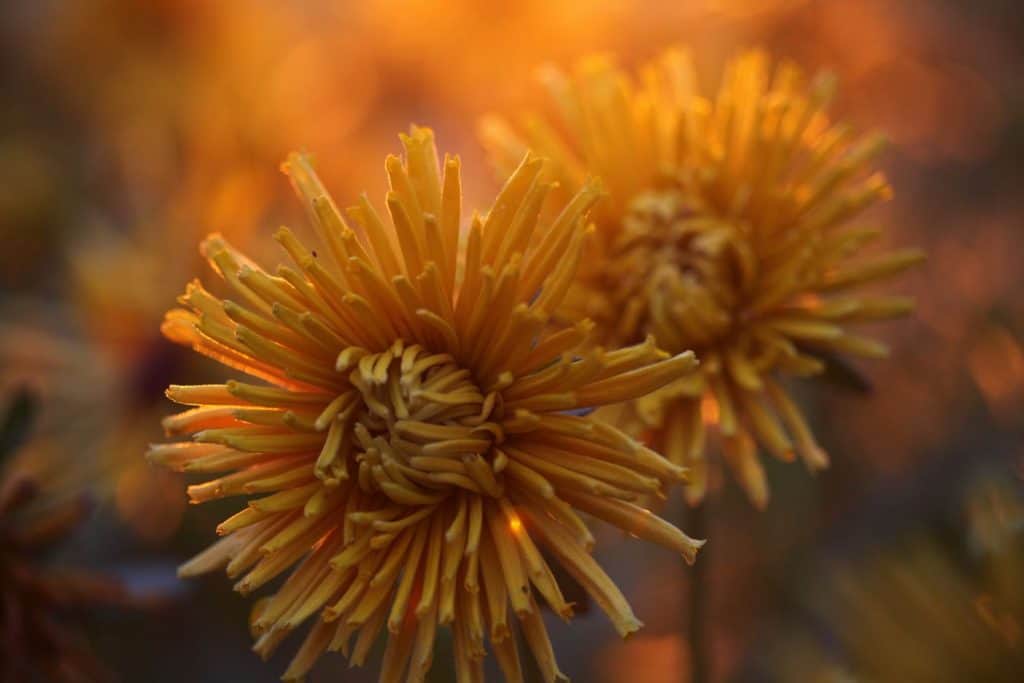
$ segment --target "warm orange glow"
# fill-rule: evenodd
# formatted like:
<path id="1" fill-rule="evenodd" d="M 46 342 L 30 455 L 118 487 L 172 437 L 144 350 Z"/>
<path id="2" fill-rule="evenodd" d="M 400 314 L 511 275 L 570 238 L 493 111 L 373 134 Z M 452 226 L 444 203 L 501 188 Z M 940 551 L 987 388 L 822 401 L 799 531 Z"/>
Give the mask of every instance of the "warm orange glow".
<path id="1" fill-rule="evenodd" d="M 315 152 L 330 183 L 345 196 L 381 190 L 377 161 L 391 143 L 393 130 L 415 120 L 442 126 L 469 163 L 482 161 L 471 123 L 480 113 L 518 103 L 538 65 L 549 62 L 564 66 L 588 51 L 607 50 L 633 65 L 672 42 L 692 45 L 700 82 L 715 83 L 723 57 L 743 45 L 757 45 L 813 68 L 834 69 L 843 88 L 836 112 L 864 129 L 883 128 L 895 144 L 884 160 L 886 171 L 907 174 L 953 159 L 971 160 L 992 152 L 993 140 L 1010 113 L 999 89 L 1011 68 L 1001 57 L 1015 48 L 988 23 L 968 21 L 950 3 L 913 6 L 876 0 L 853 3 L 813 3 L 806 0 L 705 0 L 644 6 L 610 0 L 585 5 L 559 0 L 490 7 L 459 0 L 438 13 L 431 3 L 378 0 L 363 4 L 199 3 L 129 3 L 118 1 L 73 3 L 38 32 L 26 31 L 15 48 L 74 120 L 82 122 L 84 155 L 100 159 L 98 170 L 109 182 L 87 211 L 72 206 L 68 228 L 83 239 L 68 247 L 72 304 L 91 340 L 119 363 L 127 385 L 152 357 L 152 331 L 181 281 L 197 270 L 194 241 L 214 229 L 249 248 L 254 225 L 296 222 L 275 168 L 295 145 Z M 879 220 L 906 230 L 892 241 L 925 246 L 932 255 L 931 272 L 944 274 L 942 287 L 923 287 L 917 296 L 921 317 L 955 343 L 932 344 L 916 368 L 892 366 L 885 371 L 908 385 L 933 367 L 962 367 L 967 310 L 991 309 L 1012 291 L 1016 234 L 1007 232 L 1001 248 L 975 229 L 968 244 L 956 225 L 977 225 L 992 218 L 956 209 L 939 225 L 923 225 L 923 202 L 939 201 L 938 194 L 898 195 Z M 0 200 L 16 229 L 71 199 L 60 199 L 62 159 L 45 145 L 46 136 L 35 134 L 2 140 L 13 190 Z M 928 396 L 924 428 L 897 426 L 893 440 L 863 449 L 887 464 L 909 456 L 941 431 L 935 428 L 962 389 L 950 376 Z M 878 414 L 914 419 L 906 399 L 881 396 L 849 419 L 850 431 L 867 435 Z M 25 270 L 43 246 L 22 238 L 1 257 L 4 277 Z M 464 178 L 466 195 L 475 201 L 492 193 L 485 174 Z M 151 21 L 162 26 L 159 41 L 135 29 Z"/>
<path id="2" fill-rule="evenodd" d="M 1024 353 L 1018 340 L 1006 328 L 994 326 L 985 331 L 968 354 L 968 365 L 971 375 L 992 411 L 998 416 L 1012 416 L 1024 396 Z"/>
<path id="3" fill-rule="evenodd" d="M 714 397 L 710 394 L 705 394 L 701 401 L 701 417 L 705 424 L 710 425 L 714 425 L 718 424 L 719 418 L 719 407 Z"/>
<path id="4" fill-rule="evenodd" d="M 660 636 L 638 636 L 620 644 L 615 644 L 603 652 L 601 658 L 603 674 L 599 680 L 610 683 L 620 681 L 641 681 L 645 683 L 666 683 L 679 680 L 679 672 L 685 671 L 689 657 L 686 641 L 681 635 L 672 633 Z"/>
<path id="5" fill-rule="evenodd" d="M 154 414 L 168 411 L 159 391 L 168 382 L 209 378 L 210 360 L 189 356 L 159 339 L 159 321 L 186 281 L 207 271 L 194 244 L 216 230 L 261 264 L 277 264 L 271 229 L 288 224 L 307 245 L 313 232 L 277 166 L 292 148 L 309 152 L 343 212 L 362 190 L 379 199 L 384 194 L 383 154 L 395 151 L 395 132 L 413 123 L 434 127 L 465 164 L 463 230 L 468 234 L 471 207 L 486 211 L 502 179 L 491 175 L 474 127 L 480 115 L 530 108 L 547 115 L 534 80 L 549 65 L 566 71 L 583 55 L 605 52 L 631 73 L 674 43 L 689 48 L 699 89 L 714 98 L 728 56 L 751 46 L 806 69 L 834 71 L 840 86 L 830 114 L 859 130 L 880 130 L 891 143 L 876 162 L 897 192 L 853 227 L 886 229 L 871 250 L 920 245 L 929 260 L 898 283 L 916 310 L 906 322 L 863 328 L 892 350 L 889 361 L 829 364 L 825 383 L 799 377 L 781 384 L 837 467 L 835 475 L 803 478 L 768 465 L 765 481 L 781 484 L 771 518 L 800 519 L 826 538 L 838 513 L 857 510 L 876 488 L 888 491 L 925 480 L 944 496 L 950 479 L 959 487 L 965 469 L 997 464 L 1019 487 L 1024 477 L 1024 315 L 1019 150 L 1024 102 L 1018 93 L 1021 35 L 1009 3 L 771 0 L 694 0 L 682 3 L 552 0 L 500 3 L 369 0 L 365 3 L 72 0 L 55 13 L 0 9 L 10 59 L 0 80 L 19 90 L 0 123 L 0 381 L 0 402 L 26 387 L 37 402 L 32 439 L 0 465 L 29 472 L 55 497 L 88 492 L 101 508 L 88 533 L 104 535 L 116 517 L 119 531 L 87 554 L 105 566 L 129 534 L 166 562 L 213 531 L 215 512 L 189 509 L 182 489 L 202 476 L 164 473 L 140 461 L 142 445 L 160 437 Z M 715 634 L 707 639 L 722 680 L 771 649 L 757 629 L 797 601 L 764 595 L 764 576 L 779 578 L 778 558 L 811 555 L 802 534 L 767 534 L 725 490 L 734 485 L 742 448 L 720 458 L 729 425 L 755 429 L 745 408 L 694 383 L 671 390 L 692 397 L 685 410 L 667 411 L 664 422 L 678 426 L 680 461 L 690 470 L 687 487 L 714 501 L 713 570 Z M 678 509 L 677 493 L 639 492 L 619 526 L 594 525 L 596 559 L 613 558 L 609 572 L 647 626 L 642 638 L 601 640 L 585 625 L 592 656 L 568 659 L 573 680 L 653 682 L 686 678 L 688 580 L 675 555 L 622 554 L 616 545 L 656 528 L 665 509 Z M 978 622 L 1016 648 L 1024 647 L 1024 619 L 994 586 L 972 585 L 954 624 L 964 631 Z M 993 572 L 991 560 L 1020 511 L 993 499 L 972 513 L 971 566 L 1011 586 L 1021 565 Z M 508 515 L 480 527 L 525 553 L 539 534 L 527 500 L 511 495 Z M 806 294 L 790 302 L 802 313 L 829 316 L 831 295 Z M 217 646 L 226 613 L 166 651 L 172 656 L 199 634 Z M 553 630 L 554 649 L 579 654 L 579 633 Z M 318 342 L 281 326 L 279 337 L 316 352 Z M 645 425 L 640 441 L 652 451 L 665 453 L 661 434 Z M 462 461 L 419 458 L 447 479 Z M 336 540 L 310 532 L 310 553 L 322 557 Z M 892 642 L 867 627 L 866 651 L 887 651 Z M 419 621 L 411 609 L 393 625 L 404 633 Z M 586 605 L 558 571 L 567 603 Z M 703 369 L 717 366 L 704 347 L 694 346 Z M 354 533 L 390 523 L 382 517 L 348 529 Z M 561 534 L 564 520 L 548 514 L 539 520 Z M 818 590 L 787 565 L 786 580 Z M 407 598 L 415 606 L 425 591 L 417 579 Z M 177 533 L 185 513 L 193 516 L 186 539 Z M 247 404 L 243 409 L 254 420 L 268 417 Z M 758 373 L 767 356 L 750 355 Z M 855 374 L 871 389 L 858 395 Z M 838 626 L 849 623 L 829 602 Z M 792 632 L 783 622 L 768 637 Z M 233 289 L 213 293 L 243 300 Z M 692 457 L 702 447 L 711 459 Z"/>

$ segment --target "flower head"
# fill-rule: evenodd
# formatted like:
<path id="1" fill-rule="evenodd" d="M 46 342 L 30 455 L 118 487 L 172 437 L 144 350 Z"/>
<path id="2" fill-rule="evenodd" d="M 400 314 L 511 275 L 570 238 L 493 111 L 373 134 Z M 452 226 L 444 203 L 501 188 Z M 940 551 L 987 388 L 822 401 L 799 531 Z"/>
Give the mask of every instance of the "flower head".
<path id="1" fill-rule="evenodd" d="M 130 601 L 127 592 L 117 580 L 85 571 L 66 568 L 56 569 L 44 565 L 39 557 L 60 541 L 82 521 L 89 508 L 87 497 L 80 495 L 71 497 L 45 480 L 45 473 L 37 468 L 31 476 L 27 471 L 27 462 L 21 459 L 4 462 L 11 454 L 0 451 L 0 533 L 0 599 L 4 605 L 0 612 L 0 681 L 70 681 L 89 682 L 111 680 L 111 675 L 90 650 L 84 638 L 75 628 L 74 614 L 99 605 L 125 604 Z M 0 450 L 5 451 L 10 447 L 12 418 L 8 417 L 0 427 Z"/>
<path id="2" fill-rule="evenodd" d="M 460 161 L 447 157 L 439 165 L 431 131 L 417 127 L 403 139 L 405 158 L 388 157 L 387 220 L 364 197 L 343 215 L 338 211 L 304 156 L 292 155 L 283 167 L 308 209 L 322 246 L 310 251 L 286 228 L 275 235 L 293 262 L 268 274 L 215 235 L 201 247 L 232 293 L 222 301 L 194 281 L 163 326 L 167 336 L 263 381 L 169 387 L 170 399 L 194 408 L 165 420 L 167 431 L 193 440 L 152 447 L 150 459 L 187 472 L 214 474 L 213 480 L 188 488 L 194 503 L 232 496 L 250 496 L 246 506 L 217 529 L 224 538 L 180 569 L 187 576 L 224 566 L 245 594 L 292 570 L 276 594 L 259 602 L 252 616 L 257 651 L 266 657 L 296 626 L 317 617 L 284 677 L 302 677 L 324 650 L 342 650 L 353 664 L 363 664 L 380 631 L 389 631 L 380 680 L 422 680 L 430 666 L 437 627 L 451 627 L 458 681 L 480 681 L 486 639 L 509 680 L 522 680 L 512 624 L 518 624 L 546 680 L 560 679 L 538 603 L 544 601 L 564 619 L 572 615 L 546 558 L 553 557 L 591 594 L 623 636 L 640 627 L 623 596 L 589 554 L 594 539 L 577 512 L 581 510 L 693 559 L 700 543 L 633 503 L 684 477 L 686 471 L 613 428 L 571 411 L 637 398 L 689 374 L 697 365 L 691 353 L 668 356 L 649 341 L 612 352 L 595 345 L 593 324 L 583 321 L 555 332 L 549 322 L 574 276 L 585 234 L 584 216 L 599 194 L 596 185 L 585 182 L 543 235 L 535 228 L 550 185 L 541 179 L 542 161 L 529 154 L 512 174 L 486 217 L 474 216 L 467 235 L 461 236 Z"/>
<path id="3" fill-rule="evenodd" d="M 787 461 L 798 453 L 812 469 L 828 464 L 799 409 L 779 383 L 784 376 L 820 374 L 826 354 L 884 357 L 887 349 L 874 339 L 853 334 L 845 325 L 904 315 L 912 306 L 907 298 L 852 294 L 859 285 L 897 273 L 921 258 L 915 249 L 855 260 L 861 248 L 881 234 L 877 228 L 848 225 L 853 218 L 891 192 L 881 174 L 869 172 L 869 163 L 882 147 L 880 136 L 858 136 L 847 125 L 830 122 L 824 112 L 835 88 L 834 79 L 824 74 L 807 83 L 800 70 L 787 62 L 773 69 L 761 52 L 745 53 L 729 64 L 715 99 L 701 95 L 687 54 L 674 49 L 643 68 L 635 81 L 605 58 L 586 59 L 570 77 L 554 69 L 543 74 L 556 113 L 553 120 L 535 115 L 516 128 L 494 117 L 484 121 L 483 134 L 500 165 L 528 145 L 551 159 L 549 174 L 573 192 L 591 172 L 604 181 L 611 197 L 595 209 L 597 239 L 563 310 L 593 318 L 604 343 L 633 343 L 651 335 L 670 353 L 692 348 L 701 360 L 701 371 L 633 403 L 630 417 L 652 435 L 654 447 L 694 471 L 687 493 L 693 503 L 704 497 L 707 477 L 704 451 L 706 422 L 717 422 L 725 458 L 755 504 L 766 504 L 768 491 L 756 444 Z"/>

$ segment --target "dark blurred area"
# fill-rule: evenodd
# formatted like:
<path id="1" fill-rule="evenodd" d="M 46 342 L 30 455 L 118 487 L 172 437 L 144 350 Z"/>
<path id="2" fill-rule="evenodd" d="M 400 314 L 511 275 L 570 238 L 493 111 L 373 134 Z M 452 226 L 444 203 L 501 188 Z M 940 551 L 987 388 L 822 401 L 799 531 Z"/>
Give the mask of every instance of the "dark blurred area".
<path id="1" fill-rule="evenodd" d="M 890 360 L 834 369 L 828 382 L 799 389 L 833 467 L 814 477 L 799 467 L 769 464 L 773 503 L 759 514 L 725 481 L 714 482 L 708 510 L 710 615 L 707 633 L 718 681 L 846 681 L 1016 680 L 1024 666 L 1024 328 L 1024 165 L 1024 13 L 1011 0 L 859 0 L 702 0 L 687 3 L 533 0 L 516 3 L 348 2 L 43 0 L 0 6 L 0 345 L 0 401 L 6 407 L 26 387 L 38 406 L 38 422 L 8 467 L 28 468 L 60 493 L 87 490 L 100 502 L 91 520 L 54 559 L 114 573 L 131 586 L 168 597 L 146 610 L 92 614 L 86 626 L 94 649 L 122 681 L 272 681 L 283 671 L 289 648 L 267 666 L 248 650 L 247 604 L 221 575 L 180 584 L 173 569 L 209 542 L 226 506 L 187 508 L 182 478 L 149 467 L 142 457 L 147 442 L 158 438 L 166 384 L 209 381 L 214 369 L 159 338 L 159 321 L 191 278 L 209 275 L 196 243 L 216 229 L 255 256 L 276 256 L 269 235 L 280 224 L 307 229 L 279 165 L 290 150 L 309 149 L 339 204 L 384 192 L 383 159 L 410 122 L 433 126 L 442 149 L 462 154 L 467 206 L 480 206 L 496 186 L 475 137 L 477 117 L 537 97 L 531 81 L 537 66 L 607 50 L 636 65 L 674 42 L 690 45 L 709 93 L 728 55 L 751 45 L 841 77 L 835 114 L 863 129 L 883 129 L 892 141 L 882 163 L 897 194 L 870 218 L 886 226 L 892 244 L 924 247 L 930 260 L 891 287 L 917 298 L 915 317 L 878 330 L 894 350 Z M 598 613 L 584 611 L 571 628 L 553 622 L 551 632 L 562 668 L 576 680 L 651 683 L 685 680 L 689 657 L 686 623 L 690 570 L 668 553 L 605 533 L 596 551 L 648 627 L 623 643 Z M 343 660 L 327 657 L 311 680 L 342 680 Z M 446 657 L 437 656 L 431 680 L 451 680 Z M 683 522 L 687 513 L 675 498 L 666 514 Z M 375 680 L 372 670 L 343 674 L 346 681 Z"/>

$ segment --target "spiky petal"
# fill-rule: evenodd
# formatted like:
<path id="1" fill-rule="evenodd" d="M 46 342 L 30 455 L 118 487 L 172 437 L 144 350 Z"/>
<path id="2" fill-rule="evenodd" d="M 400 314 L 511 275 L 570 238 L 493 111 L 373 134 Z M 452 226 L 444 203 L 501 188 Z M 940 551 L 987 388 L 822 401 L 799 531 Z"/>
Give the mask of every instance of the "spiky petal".
<path id="1" fill-rule="evenodd" d="M 602 177 L 610 197 L 595 209 L 597 240 L 561 312 L 570 318 L 587 315 L 597 323 L 599 340 L 608 344 L 637 343 L 649 335 L 671 353 L 693 348 L 702 363 L 700 372 L 632 404 L 625 419 L 671 459 L 694 470 L 687 494 L 694 504 L 704 497 L 707 481 L 705 426 L 713 422 L 727 463 L 756 506 L 765 505 L 769 489 L 757 454 L 758 446 L 787 461 L 799 455 L 812 470 L 828 463 L 798 407 L 781 386 L 786 377 L 820 374 L 827 356 L 884 357 L 887 349 L 879 341 L 850 332 L 849 325 L 906 315 L 913 303 L 907 298 L 855 293 L 864 284 L 897 274 L 923 258 L 915 249 L 862 258 L 861 249 L 883 233 L 852 222 L 867 208 L 890 195 L 889 185 L 869 164 L 884 145 L 880 135 L 858 136 L 847 125 L 830 121 L 824 112 L 835 91 L 835 78 L 825 73 L 808 82 L 798 67 L 786 62 L 774 68 L 764 53 L 747 52 L 729 63 L 716 97 L 701 95 L 688 53 L 674 48 L 632 77 L 606 58 L 584 59 L 570 76 L 549 68 L 542 76 L 558 117 L 554 123 L 535 115 L 516 128 L 493 116 L 483 121 L 482 134 L 501 168 L 528 145 L 551 159 L 546 175 L 572 193 L 589 173 Z"/>
<path id="2" fill-rule="evenodd" d="M 244 495 L 248 504 L 217 529 L 225 537 L 181 568 L 185 577 L 223 567 L 245 594 L 290 571 L 281 588 L 252 612 L 257 652 L 267 657 L 290 632 L 311 619 L 314 623 L 284 678 L 301 678 L 324 650 L 341 650 L 353 664 L 363 664 L 379 632 L 389 631 L 381 681 L 422 680 L 431 665 L 437 628 L 452 629 L 458 681 L 480 681 L 486 640 L 509 680 L 522 680 L 513 629 L 516 622 L 547 681 L 562 680 L 538 606 L 544 602 L 565 619 L 572 614 L 548 562 L 552 556 L 587 589 L 623 637 L 641 626 L 622 594 L 590 555 L 593 539 L 578 511 L 584 511 L 693 559 L 701 544 L 636 504 L 684 477 L 686 472 L 613 427 L 568 412 L 637 398 L 695 372 L 693 353 L 668 354 L 647 343 L 609 352 L 595 345 L 590 322 L 557 331 L 550 323 L 575 274 L 585 236 L 584 219 L 600 188 L 586 181 L 545 232 L 535 230 L 544 199 L 553 187 L 541 177 L 542 161 L 528 154 L 513 172 L 485 218 L 474 217 L 463 235 L 459 159 L 447 157 L 439 164 L 430 130 L 415 128 L 403 140 L 405 158 L 389 157 L 386 219 L 365 199 L 344 214 L 336 208 L 305 157 L 294 154 L 283 167 L 309 211 L 321 245 L 310 251 L 287 229 L 276 236 L 293 263 L 267 273 L 216 235 L 202 249 L 232 293 L 223 300 L 194 282 L 164 323 L 166 336 L 263 381 L 169 387 L 168 397 L 191 408 L 166 420 L 167 431 L 193 440 L 153 446 L 149 458 L 173 468 L 215 477 L 188 490 L 194 502 Z"/>

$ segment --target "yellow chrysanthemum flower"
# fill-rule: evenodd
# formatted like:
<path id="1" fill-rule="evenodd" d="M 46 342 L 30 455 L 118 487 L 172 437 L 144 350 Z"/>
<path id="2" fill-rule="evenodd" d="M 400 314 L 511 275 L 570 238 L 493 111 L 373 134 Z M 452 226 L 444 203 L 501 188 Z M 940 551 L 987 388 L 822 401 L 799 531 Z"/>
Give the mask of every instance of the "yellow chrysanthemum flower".
<path id="1" fill-rule="evenodd" d="M 866 282 L 889 276 L 920 260 L 919 251 L 905 250 L 866 260 L 850 260 L 861 247 L 881 235 L 874 227 L 847 227 L 850 219 L 891 192 L 882 176 L 867 169 L 883 142 L 879 136 L 858 137 L 847 125 L 831 123 L 824 112 L 835 88 L 834 79 L 824 74 L 808 84 L 798 68 L 786 62 L 775 69 L 761 52 L 747 53 L 729 63 L 716 99 L 702 97 L 687 53 L 672 49 L 632 78 L 604 57 L 584 60 L 570 77 L 552 68 L 542 74 L 555 111 L 554 119 L 534 114 L 517 127 L 493 117 L 483 121 L 482 134 L 501 167 L 528 145 L 551 159 L 550 174 L 571 192 L 582 186 L 588 173 L 602 177 L 611 197 L 595 209 L 598 239 L 563 310 L 593 318 L 606 344 L 633 343 L 653 334 L 659 346 L 673 353 L 692 348 L 701 360 L 701 371 L 633 404 L 630 418 L 651 434 L 654 448 L 694 470 L 687 494 L 692 503 L 701 500 L 706 489 L 705 422 L 717 422 L 725 458 L 753 502 L 763 507 L 769 495 L 756 444 L 787 461 L 798 452 L 812 470 L 828 462 L 798 408 L 779 383 L 787 375 L 814 375 L 824 368 L 820 352 L 882 357 L 887 351 L 878 341 L 850 333 L 845 325 L 903 315 L 912 307 L 908 298 L 845 294 Z"/>
<path id="2" fill-rule="evenodd" d="M 362 664 L 385 624 L 389 634 L 380 680 L 422 680 L 430 666 L 437 627 L 452 627 L 458 681 L 481 681 L 485 638 L 509 681 L 522 680 L 509 606 L 546 680 L 560 680 L 536 594 L 564 619 L 573 611 L 560 592 L 542 548 L 586 589 L 624 637 L 641 626 L 620 591 L 590 556 L 593 538 L 577 511 L 583 511 L 639 536 L 675 550 L 691 562 L 701 544 L 634 503 L 685 477 L 685 471 L 614 428 L 569 411 L 634 399 L 690 374 L 697 365 L 692 352 L 670 356 L 649 342 L 609 352 L 593 344 L 593 325 L 586 321 L 555 332 L 549 321 L 571 283 L 585 237 L 584 217 L 600 191 L 586 182 L 543 235 L 534 228 L 551 185 L 541 179 L 542 161 L 529 154 L 508 180 L 486 217 L 475 216 L 461 239 L 460 161 L 449 157 L 439 166 L 431 131 L 415 127 L 403 140 L 406 158 L 388 157 L 387 222 L 364 197 L 342 217 L 303 155 L 289 157 L 284 169 L 305 201 L 323 248 L 308 251 L 287 228 L 275 235 L 294 263 L 269 275 L 215 235 L 201 247 L 236 299 L 220 300 L 194 281 L 163 327 L 168 337 L 266 382 L 170 387 L 169 398 L 194 408 L 165 420 L 167 431 L 193 440 L 152 447 L 150 459 L 187 472 L 227 474 L 188 489 L 194 503 L 232 496 L 258 496 L 217 529 L 224 538 L 181 568 L 184 577 L 226 566 L 240 593 L 252 592 L 297 565 L 275 595 L 258 603 L 253 615 L 257 652 L 266 657 L 298 625 L 319 614 L 284 678 L 302 677 L 324 650 L 342 650 L 353 664 Z"/>

